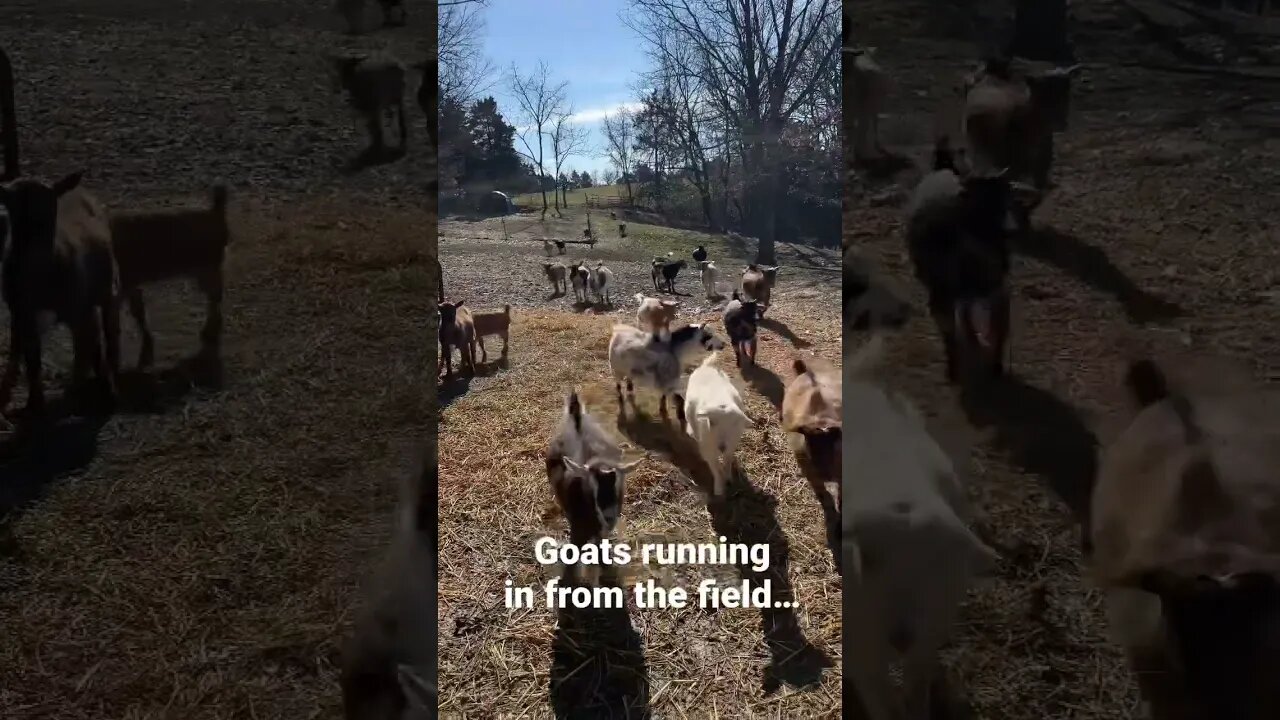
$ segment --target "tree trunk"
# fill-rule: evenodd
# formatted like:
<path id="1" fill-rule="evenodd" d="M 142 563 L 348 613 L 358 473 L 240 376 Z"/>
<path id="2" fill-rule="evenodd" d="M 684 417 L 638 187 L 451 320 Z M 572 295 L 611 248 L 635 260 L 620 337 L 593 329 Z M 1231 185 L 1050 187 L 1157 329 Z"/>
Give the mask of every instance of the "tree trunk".
<path id="1" fill-rule="evenodd" d="M 1074 49 L 1068 39 L 1068 15 L 1067 0 L 1015 0 L 1014 34 L 1006 51 L 1007 55 L 1061 64 L 1075 63 Z"/>
<path id="2" fill-rule="evenodd" d="M 3 152 L 3 176 L 0 176 L 0 182 L 15 179 L 20 173 L 18 139 L 18 130 L 16 120 L 14 81 L 12 66 L 6 53 L 0 48 L 0 148 Z"/>

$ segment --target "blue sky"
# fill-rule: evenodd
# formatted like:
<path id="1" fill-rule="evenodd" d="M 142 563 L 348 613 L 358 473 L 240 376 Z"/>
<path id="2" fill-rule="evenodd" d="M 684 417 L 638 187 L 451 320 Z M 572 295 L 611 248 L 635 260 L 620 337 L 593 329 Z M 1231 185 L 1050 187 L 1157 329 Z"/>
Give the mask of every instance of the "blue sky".
<path id="1" fill-rule="evenodd" d="M 595 176 L 609 165 L 603 154 L 604 137 L 600 128 L 603 115 L 616 109 L 620 104 L 635 101 L 634 85 L 638 74 L 648 64 L 636 37 L 618 18 L 628 5 L 627 0 L 493 0 L 485 11 L 485 53 L 498 71 L 498 76 L 486 93 L 494 96 L 508 122 L 521 126 L 518 107 L 509 90 L 508 75 L 513 62 L 523 74 L 536 67 L 538 60 L 545 60 L 550 67 L 553 81 L 568 81 L 567 95 L 581 125 L 590 131 L 587 151 L 568 160 L 566 166 L 580 171 L 587 170 Z"/>

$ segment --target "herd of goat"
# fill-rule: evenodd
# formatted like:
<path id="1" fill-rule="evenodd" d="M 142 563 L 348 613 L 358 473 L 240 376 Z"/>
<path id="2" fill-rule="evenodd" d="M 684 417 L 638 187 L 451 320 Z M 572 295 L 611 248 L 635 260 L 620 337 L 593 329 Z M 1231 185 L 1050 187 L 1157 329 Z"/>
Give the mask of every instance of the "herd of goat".
<path id="1" fill-rule="evenodd" d="M 1158 362 L 1142 356 L 1129 364 L 1123 390 L 1129 399 L 1128 426 L 1102 452 L 1087 511 L 1079 518 L 1088 576 L 1103 593 L 1111 635 L 1125 648 L 1147 712 L 1153 720 L 1280 717 L 1280 476 L 1280 444 L 1276 444 L 1280 393 L 1266 386 L 1211 391 L 1189 379 L 1178 384 Z M 873 338 L 859 348 L 847 337 L 843 388 L 850 412 L 841 486 L 853 500 L 842 518 L 843 564 L 852 580 L 845 593 L 846 668 L 868 718 L 929 718 L 932 686 L 939 677 L 939 655 L 973 579 L 994 567 L 999 557 L 970 529 L 963 485 L 949 456 L 938 446 L 911 400 L 874 379 L 872 371 L 894 327 L 906 322 L 910 310 L 855 250 L 846 247 L 844 291 L 845 329 L 873 328 Z M 1009 332 L 1011 243 L 1031 228 L 1031 215 L 1050 186 L 1054 133 L 1065 129 L 1069 80 L 1079 67 L 1048 67 L 1016 59 L 991 58 L 960 83 L 962 152 L 944 136 L 935 141 L 931 170 L 916 185 L 906 208 L 905 245 L 915 277 L 926 290 L 927 308 L 942 340 L 947 382 L 979 390 L 1006 375 L 1005 348 Z M 868 49 L 845 49 L 854 56 L 852 81 L 855 161 L 869 163 L 888 153 L 876 136 L 888 75 Z M 894 658 L 902 660 L 904 693 L 897 696 L 889 669 Z"/>

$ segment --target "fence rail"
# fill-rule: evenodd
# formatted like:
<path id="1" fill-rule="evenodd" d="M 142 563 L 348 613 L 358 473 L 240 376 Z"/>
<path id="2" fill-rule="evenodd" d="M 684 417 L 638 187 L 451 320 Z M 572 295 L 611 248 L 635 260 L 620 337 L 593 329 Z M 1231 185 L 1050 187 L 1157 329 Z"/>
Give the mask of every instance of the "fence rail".
<path id="1" fill-rule="evenodd" d="M 589 194 L 585 196 L 586 207 L 609 208 L 622 207 L 627 204 L 622 197 L 595 195 Z"/>

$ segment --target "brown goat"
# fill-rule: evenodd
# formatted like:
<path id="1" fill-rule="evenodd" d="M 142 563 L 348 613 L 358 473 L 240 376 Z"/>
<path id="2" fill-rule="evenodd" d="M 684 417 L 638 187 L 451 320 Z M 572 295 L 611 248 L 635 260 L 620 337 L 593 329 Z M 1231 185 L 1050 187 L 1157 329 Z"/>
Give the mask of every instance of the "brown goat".
<path id="1" fill-rule="evenodd" d="M 833 549 L 839 547 L 842 500 L 842 379 L 839 371 L 830 362 L 815 356 L 794 359 L 793 366 L 796 376 L 786 387 L 781 406 L 782 426 L 799 465 L 824 510 L 829 540 Z M 837 483 L 837 493 L 834 502 L 827 487 L 829 483 Z M 840 555 L 835 553 L 838 566 Z"/>
<path id="2" fill-rule="evenodd" d="M 83 173 L 76 172 L 48 185 L 28 177 L 0 187 L 0 201 L 10 217 L 12 244 L 3 264 L 3 296 L 11 314 L 10 356 L 0 386 L 0 411 L 7 406 L 17 379 L 19 357 L 25 366 L 29 391 L 27 410 L 35 421 L 43 420 L 42 337 L 50 319 L 70 326 L 75 350 L 74 383 L 80 385 L 92 363 L 109 404 L 115 401 L 119 359 L 118 273 L 112 253 L 110 230 L 105 209 L 93 196 L 78 187 Z"/>
<path id="3" fill-rule="evenodd" d="M 399 148 L 402 152 L 407 146 L 407 121 L 404 113 L 405 67 L 397 59 L 385 54 L 351 56 L 333 56 L 329 58 L 331 77 L 335 91 L 345 90 L 351 107 L 365 120 L 371 143 L 367 151 L 378 153 L 386 149 L 382 116 L 395 111 L 398 123 L 399 139 Z"/>
<path id="4" fill-rule="evenodd" d="M 475 372 L 475 327 L 471 312 L 468 308 L 463 307 L 463 299 L 455 302 L 443 301 L 437 304 L 440 316 L 439 337 L 441 358 L 446 368 L 446 378 L 452 377 L 452 348 L 458 348 L 462 362 L 473 376 Z"/>
<path id="5" fill-rule="evenodd" d="M 202 355 L 216 359 L 220 354 L 224 289 L 223 261 L 230 236 L 227 214 L 228 191 L 225 186 L 217 185 L 212 190 L 209 208 L 125 212 L 111 213 L 110 220 L 112 244 L 119 270 L 121 295 L 125 298 L 142 338 L 138 367 L 146 370 L 154 361 L 154 338 L 148 326 L 145 306 L 141 287 L 146 284 L 185 277 L 193 278 L 206 298 L 206 321 L 201 333 Z"/>
<path id="6" fill-rule="evenodd" d="M 487 361 L 487 352 L 484 346 L 483 339 L 484 335 L 498 335 L 503 339 L 502 357 L 506 357 L 508 353 L 509 331 L 511 319 L 510 305 L 506 304 L 502 312 L 474 313 L 472 317 L 474 329 L 474 338 L 480 349 L 482 362 Z M 474 358 L 474 349 L 471 354 Z"/>
<path id="7" fill-rule="evenodd" d="M 1128 426 L 1107 449 L 1099 466 L 1090 513 L 1093 579 L 1105 590 L 1111 629 L 1125 647 L 1153 720 L 1208 720 L 1212 718 L 1262 719 L 1280 717 L 1280 686 L 1273 681 L 1280 658 L 1280 530 L 1276 521 L 1280 500 L 1280 446 L 1275 441 L 1280 428 L 1280 392 L 1256 387 L 1225 390 L 1175 388 L 1157 364 L 1145 359 L 1129 366 L 1126 381 L 1135 408 Z"/>
<path id="8" fill-rule="evenodd" d="M 428 611 L 433 606 L 437 572 L 436 533 L 437 464 L 433 445 L 429 445 L 417 469 L 402 486 L 401 511 L 395 537 L 384 563 L 370 585 L 367 603 L 356 620 L 354 632 L 344 647 L 340 680 L 345 720 L 396 720 L 413 717 L 433 717 L 436 704 L 436 617 Z"/>
<path id="9" fill-rule="evenodd" d="M 757 301 L 760 305 L 759 313 L 762 317 L 771 304 L 771 292 L 776 282 L 779 266 L 759 266 L 751 263 L 744 272 L 741 282 L 744 298 Z"/>
<path id="10" fill-rule="evenodd" d="M 3 173 L 0 177 L 0 182 L 10 181 L 18 177 L 20 173 L 19 149 L 14 86 L 14 76 L 11 62 L 4 50 L 0 48 L 0 151 L 3 155 Z M 4 237 L 0 233 L 0 241 Z"/>

